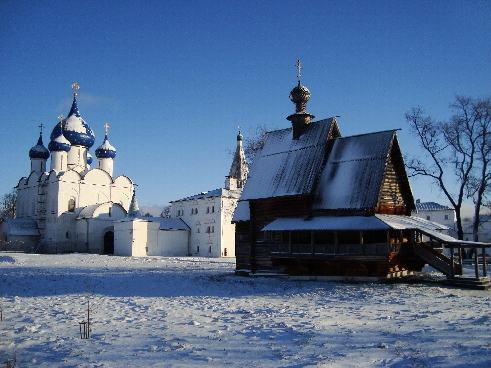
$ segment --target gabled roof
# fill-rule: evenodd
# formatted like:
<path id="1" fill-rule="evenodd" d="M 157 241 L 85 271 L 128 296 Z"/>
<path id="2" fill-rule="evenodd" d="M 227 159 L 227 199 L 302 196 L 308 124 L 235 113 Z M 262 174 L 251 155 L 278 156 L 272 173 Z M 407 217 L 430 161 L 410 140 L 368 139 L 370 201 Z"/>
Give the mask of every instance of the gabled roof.
<path id="1" fill-rule="evenodd" d="M 432 211 L 449 210 L 453 210 L 451 207 L 439 204 L 435 202 L 428 202 L 418 203 L 417 201 L 416 206 L 416 210 L 419 211 Z"/>
<path id="2" fill-rule="evenodd" d="M 387 161 L 394 138 L 396 132 L 392 130 L 368 134 L 339 138 L 335 140 L 327 161 L 322 171 L 319 182 L 314 193 L 313 210 L 359 209 L 373 208 L 377 206 L 382 182 L 386 168 Z"/>
<path id="3" fill-rule="evenodd" d="M 337 137 L 339 133 L 334 117 L 309 124 L 304 128 L 304 132 L 299 138 L 294 140 L 292 134 L 292 128 L 269 132 L 264 146 L 260 153 L 256 156 L 246 184 L 242 193 L 241 200 L 249 200 L 311 193 L 318 177 L 326 154 L 330 135 L 334 132 Z"/>

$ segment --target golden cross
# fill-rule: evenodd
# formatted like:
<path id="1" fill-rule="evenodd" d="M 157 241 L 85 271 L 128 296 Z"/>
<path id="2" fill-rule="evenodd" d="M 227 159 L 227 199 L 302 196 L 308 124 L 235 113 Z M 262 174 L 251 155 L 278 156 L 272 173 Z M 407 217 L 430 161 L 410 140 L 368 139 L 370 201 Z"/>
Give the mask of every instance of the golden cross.
<path id="1" fill-rule="evenodd" d="M 297 63 L 294 65 L 298 68 L 298 72 L 297 77 L 300 82 L 300 80 L 301 75 L 300 71 L 303 67 L 302 68 L 300 60 L 297 60 Z"/>
<path id="2" fill-rule="evenodd" d="M 61 128 L 62 124 L 62 121 L 64 116 L 62 114 L 58 116 L 58 119 L 60 119 L 59 123 Z"/>
<path id="3" fill-rule="evenodd" d="M 110 127 L 107 122 L 106 122 L 104 126 L 105 128 L 105 135 L 109 134 L 108 133 L 108 128 L 110 128 Z"/>
<path id="4" fill-rule="evenodd" d="M 80 87 L 77 82 L 76 82 L 71 85 L 73 86 L 71 86 L 74 91 L 74 95 L 76 96 L 77 95 L 77 91 Z"/>

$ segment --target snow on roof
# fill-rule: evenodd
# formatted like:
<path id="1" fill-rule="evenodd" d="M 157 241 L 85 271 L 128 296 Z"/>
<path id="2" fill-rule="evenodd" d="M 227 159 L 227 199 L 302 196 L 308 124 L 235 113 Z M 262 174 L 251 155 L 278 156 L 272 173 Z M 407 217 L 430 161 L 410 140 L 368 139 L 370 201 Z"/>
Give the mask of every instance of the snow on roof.
<path id="1" fill-rule="evenodd" d="M 140 220 L 143 220 L 153 222 L 159 222 L 160 224 L 160 230 L 184 230 L 189 231 L 190 229 L 189 227 L 182 219 L 178 218 L 172 218 L 152 217 L 141 217 Z"/>
<path id="2" fill-rule="evenodd" d="M 417 201 L 416 206 L 416 210 L 419 211 L 430 211 L 449 210 L 454 210 L 451 207 L 439 204 L 435 202 L 428 202 L 418 203 Z"/>
<path id="3" fill-rule="evenodd" d="M 332 231 L 339 230 L 389 230 L 390 226 L 374 216 L 326 216 L 324 217 L 315 217 L 310 219 L 298 218 L 280 218 L 275 220 L 262 229 L 264 231 L 303 230 L 328 230 Z"/>
<path id="4" fill-rule="evenodd" d="M 328 145 L 328 136 L 334 119 L 330 118 L 307 125 L 303 134 L 296 140 L 292 139 L 292 128 L 269 132 L 264 147 L 255 159 L 242 194 L 241 200 L 246 200 L 303 194 L 311 192 L 319 175 Z"/>
<path id="5" fill-rule="evenodd" d="M 89 219 L 93 217 L 93 215 L 97 208 L 108 203 L 109 202 L 104 202 L 106 203 L 98 203 L 86 206 L 80 212 L 77 218 L 78 219 Z"/>
<path id="6" fill-rule="evenodd" d="M 315 191 L 313 209 L 359 209 L 375 207 L 377 205 L 390 147 L 395 134 L 393 130 L 341 138 L 336 139 L 320 178 L 319 183 Z"/>
<path id="7" fill-rule="evenodd" d="M 32 219 L 10 219 L 4 218 L 3 220 L 8 224 L 9 230 L 9 234 L 13 236 L 36 236 L 40 235 L 38 229 L 36 221 Z"/>
<path id="8" fill-rule="evenodd" d="M 234 213 L 232 220 L 232 222 L 250 221 L 249 203 L 248 201 L 239 201 Z"/>
<path id="9" fill-rule="evenodd" d="M 488 245 L 485 243 L 480 243 L 458 240 L 450 236 L 441 233 L 440 230 L 448 230 L 448 227 L 440 224 L 416 217 L 396 215 L 377 215 L 371 216 L 327 216 L 315 217 L 310 219 L 298 218 L 280 218 L 275 220 L 263 228 L 262 231 L 268 231 L 321 230 L 334 231 L 349 230 L 353 231 L 374 230 L 417 230 L 428 236 L 439 240 L 448 245 L 466 244 L 473 245 Z"/>
<path id="10" fill-rule="evenodd" d="M 176 200 L 174 201 L 170 201 L 170 203 L 173 203 L 183 201 L 187 201 L 197 199 L 199 199 L 217 197 L 232 197 L 239 198 L 241 194 L 237 191 L 229 190 L 224 188 L 220 188 L 210 191 L 206 192 L 202 192 L 199 194 L 183 198 L 183 199 Z"/>

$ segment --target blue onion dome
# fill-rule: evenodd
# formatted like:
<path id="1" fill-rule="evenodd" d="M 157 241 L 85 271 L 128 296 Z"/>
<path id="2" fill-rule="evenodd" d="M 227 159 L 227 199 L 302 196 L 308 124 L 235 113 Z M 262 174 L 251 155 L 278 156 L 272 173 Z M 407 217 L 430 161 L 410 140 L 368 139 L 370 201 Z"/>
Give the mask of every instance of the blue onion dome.
<path id="1" fill-rule="evenodd" d="M 109 142 L 106 133 L 105 138 L 103 144 L 100 146 L 95 150 L 95 154 L 97 158 L 115 158 L 116 154 L 116 150 Z"/>
<path id="2" fill-rule="evenodd" d="M 71 146 L 70 142 L 63 136 L 62 122 L 59 122 L 54 128 L 51 134 L 50 138 L 50 142 L 48 146 L 48 149 L 52 152 L 58 151 L 63 151 L 67 152 L 70 150 Z"/>
<path id="3" fill-rule="evenodd" d="M 42 133 L 41 133 L 39 138 L 37 144 L 30 149 L 29 153 L 29 157 L 32 159 L 48 159 L 50 155 L 48 149 L 44 146 L 42 138 Z"/>
<path id="4" fill-rule="evenodd" d="M 78 109 L 76 97 L 76 93 L 74 93 L 74 98 L 71 109 L 67 118 L 63 120 L 63 134 L 68 141 L 73 145 L 78 145 L 83 146 L 88 148 L 92 147 L 95 141 L 95 135 L 90 127 L 81 117 Z"/>
<path id="5" fill-rule="evenodd" d="M 92 164 L 93 160 L 93 158 L 91 154 L 87 152 L 87 164 L 90 165 Z"/>

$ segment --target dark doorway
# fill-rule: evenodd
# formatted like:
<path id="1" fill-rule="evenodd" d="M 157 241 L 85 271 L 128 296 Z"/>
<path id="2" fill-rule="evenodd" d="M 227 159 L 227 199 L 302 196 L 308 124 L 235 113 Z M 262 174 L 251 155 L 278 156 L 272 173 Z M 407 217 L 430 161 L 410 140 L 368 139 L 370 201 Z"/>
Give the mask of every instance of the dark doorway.
<path id="1" fill-rule="evenodd" d="M 104 234 L 104 249 L 103 254 L 114 254 L 114 233 L 113 231 L 109 231 Z"/>

